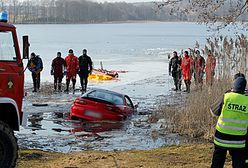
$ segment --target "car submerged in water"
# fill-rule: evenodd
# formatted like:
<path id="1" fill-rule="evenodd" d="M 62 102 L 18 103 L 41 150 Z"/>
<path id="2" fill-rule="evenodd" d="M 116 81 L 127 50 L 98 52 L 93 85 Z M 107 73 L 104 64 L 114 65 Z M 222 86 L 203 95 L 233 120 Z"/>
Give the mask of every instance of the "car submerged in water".
<path id="1" fill-rule="evenodd" d="M 72 107 L 71 105 L 70 115 L 72 119 L 79 119 L 89 121 L 98 121 L 107 120 L 120 121 L 125 119 L 132 114 L 133 114 L 136 108 L 130 98 L 126 95 L 111 91 L 102 89 L 94 89 L 87 92 L 80 97 L 76 98 L 74 101 Z"/>

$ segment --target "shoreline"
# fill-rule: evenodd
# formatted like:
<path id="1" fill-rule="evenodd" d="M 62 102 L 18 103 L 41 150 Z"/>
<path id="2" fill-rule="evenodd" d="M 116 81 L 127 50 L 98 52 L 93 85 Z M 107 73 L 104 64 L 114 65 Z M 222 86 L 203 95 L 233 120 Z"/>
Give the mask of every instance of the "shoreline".
<path id="1" fill-rule="evenodd" d="M 35 168 L 52 168 L 71 167 L 75 167 L 79 168 L 84 167 L 90 167 L 94 168 L 100 167 L 104 168 L 115 167 L 125 167 L 134 168 L 138 167 L 161 168 L 168 168 L 172 167 L 177 168 L 182 168 L 180 167 L 188 168 L 197 167 L 206 168 L 210 166 L 212 157 L 213 145 L 208 143 L 202 143 L 200 144 L 170 146 L 156 149 L 148 150 L 135 150 L 115 151 L 111 152 L 97 151 L 87 151 L 68 153 L 67 154 L 51 152 L 45 152 L 37 150 L 25 150 L 21 149 L 19 152 L 19 159 L 17 163 L 17 167 L 22 168 L 30 167 Z M 229 155 L 225 164 L 227 168 L 231 168 L 231 160 Z"/>

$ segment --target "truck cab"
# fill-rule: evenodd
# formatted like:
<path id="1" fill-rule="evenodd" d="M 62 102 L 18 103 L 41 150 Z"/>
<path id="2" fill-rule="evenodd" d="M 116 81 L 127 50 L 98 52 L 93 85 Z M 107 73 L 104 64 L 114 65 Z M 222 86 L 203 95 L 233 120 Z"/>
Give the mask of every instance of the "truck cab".
<path id="1" fill-rule="evenodd" d="M 14 25 L 7 23 L 7 12 L 1 12 L 0 15 L 0 167 L 8 168 L 9 167 L 15 167 L 18 154 L 18 150 L 17 141 L 14 135 L 14 130 L 19 130 L 20 123 L 22 118 L 22 102 L 24 94 L 24 71 L 23 64 L 20 51 L 17 37 L 16 28 Z M 28 49 L 29 45 L 27 36 L 23 36 L 23 56 L 28 59 Z"/>
<path id="2" fill-rule="evenodd" d="M 22 114 L 22 101 L 24 94 L 24 80 L 23 65 L 20 53 L 15 26 L 7 23 L 0 22 L 0 112 L 0 120 L 4 122 L 10 126 L 14 130 L 19 130 L 20 121 Z"/>

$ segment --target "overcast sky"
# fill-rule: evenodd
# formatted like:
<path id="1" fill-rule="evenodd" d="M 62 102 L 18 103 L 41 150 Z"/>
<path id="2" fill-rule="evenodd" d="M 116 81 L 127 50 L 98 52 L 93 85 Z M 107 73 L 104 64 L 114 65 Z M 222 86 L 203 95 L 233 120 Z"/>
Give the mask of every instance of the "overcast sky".
<path id="1" fill-rule="evenodd" d="M 104 1 L 111 2 L 149 2 L 160 1 L 162 0 L 95 0 L 93 1 L 102 2 L 106 2 Z"/>

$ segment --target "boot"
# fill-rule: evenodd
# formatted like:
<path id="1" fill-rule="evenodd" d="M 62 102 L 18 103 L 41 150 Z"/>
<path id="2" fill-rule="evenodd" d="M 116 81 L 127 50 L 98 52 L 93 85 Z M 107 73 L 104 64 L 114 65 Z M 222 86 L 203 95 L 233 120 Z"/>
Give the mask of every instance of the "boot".
<path id="1" fill-rule="evenodd" d="M 178 91 L 178 84 L 176 84 L 175 87 L 175 91 Z"/>
<path id="2" fill-rule="evenodd" d="M 37 92 L 37 85 L 35 81 L 33 84 L 34 90 L 31 92 Z"/>
<path id="3" fill-rule="evenodd" d="M 57 83 L 54 83 L 54 89 L 56 92 L 57 88 Z"/>
<path id="4" fill-rule="evenodd" d="M 181 91 L 181 84 L 179 84 L 178 87 L 179 91 Z"/>
<path id="5" fill-rule="evenodd" d="M 58 89 L 60 93 L 61 91 L 61 85 L 63 84 L 59 83 L 58 85 Z"/>
<path id="6" fill-rule="evenodd" d="M 71 81 L 73 82 L 73 94 L 75 94 L 75 88 L 76 80 Z"/>
<path id="7" fill-rule="evenodd" d="M 186 83 L 186 92 L 189 93 L 190 93 L 190 86 L 191 82 L 188 80 Z"/>
<path id="8" fill-rule="evenodd" d="M 71 81 L 67 80 L 66 83 L 66 90 L 63 91 L 66 92 L 68 93 L 69 91 L 69 82 Z"/>

